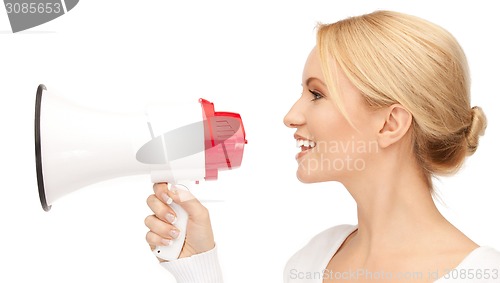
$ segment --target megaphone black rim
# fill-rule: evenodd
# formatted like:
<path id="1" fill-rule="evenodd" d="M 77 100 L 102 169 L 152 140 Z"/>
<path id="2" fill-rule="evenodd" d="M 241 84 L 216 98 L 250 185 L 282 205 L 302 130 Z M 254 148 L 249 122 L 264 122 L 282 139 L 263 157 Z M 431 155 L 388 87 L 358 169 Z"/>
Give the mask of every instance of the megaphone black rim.
<path id="1" fill-rule="evenodd" d="M 51 208 L 51 206 L 47 204 L 47 202 L 44 185 L 42 165 L 41 140 L 41 129 L 40 125 L 41 111 L 41 104 L 43 91 L 47 89 L 44 84 L 40 84 L 37 89 L 36 95 L 35 110 L 35 145 L 36 165 L 37 179 L 38 189 L 40 201 L 42 206 L 45 211 L 49 211 Z"/>

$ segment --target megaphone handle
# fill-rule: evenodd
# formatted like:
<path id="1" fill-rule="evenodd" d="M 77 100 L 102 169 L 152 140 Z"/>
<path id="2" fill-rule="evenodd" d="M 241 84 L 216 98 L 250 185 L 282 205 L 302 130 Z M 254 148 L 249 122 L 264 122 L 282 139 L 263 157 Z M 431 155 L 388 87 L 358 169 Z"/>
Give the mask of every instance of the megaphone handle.
<path id="1" fill-rule="evenodd" d="M 179 256 L 184 244 L 186 235 L 186 230 L 188 219 L 188 215 L 186 211 L 182 207 L 175 203 L 171 203 L 170 206 L 176 214 L 176 221 L 174 224 L 179 230 L 179 236 L 175 239 L 173 239 L 172 244 L 168 246 L 157 246 L 153 251 L 156 256 L 160 258 L 168 261 L 178 259 Z"/>

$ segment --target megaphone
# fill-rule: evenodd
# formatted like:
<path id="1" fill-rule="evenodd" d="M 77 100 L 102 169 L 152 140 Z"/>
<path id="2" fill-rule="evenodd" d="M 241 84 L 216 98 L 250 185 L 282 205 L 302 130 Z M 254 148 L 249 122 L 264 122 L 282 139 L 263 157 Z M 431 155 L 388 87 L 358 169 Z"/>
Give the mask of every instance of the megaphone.
<path id="1" fill-rule="evenodd" d="M 190 187 L 194 182 L 217 179 L 219 170 L 228 170 L 238 168 L 242 161 L 244 146 L 247 142 L 241 116 L 232 112 L 215 112 L 213 103 L 201 98 L 197 103 L 192 103 L 167 106 L 177 111 L 167 111 L 165 107 L 148 107 L 137 113 L 111 113 L 82 106 L 57 95 L 57 89 L 40 84 L 36 90 L 35 113 L 35 147 L 37 182 L 41 205 L 45 211 L 49 211 L 54 202 L 64 196 L 88 185 L 118 177 L 142 174 L 150 174 L 152 183 L 167 182 L 171 185 Z M 177 259 L 184 243 L 188 215 L 179 205 L 172 203 L 177 219 L 175 225 L 180 229 L 180 236 L 170 246 L 158 247 L 153 251 L 157 257 L 167 260 Z"/>

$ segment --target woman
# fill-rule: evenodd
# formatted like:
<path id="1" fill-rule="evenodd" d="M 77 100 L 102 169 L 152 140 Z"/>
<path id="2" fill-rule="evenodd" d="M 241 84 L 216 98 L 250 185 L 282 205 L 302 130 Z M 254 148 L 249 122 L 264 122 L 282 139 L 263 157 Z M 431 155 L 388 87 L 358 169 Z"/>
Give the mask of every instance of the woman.
<path id="1" fill-rule="evenodd" d="M 473 154 L 486 127 L 486 118 L 481 108 L 470 106 L 468 67 L 464 53 L 452 35 L 443 29 L 420 18 L 394 12 L 379 11 L 318 27 L 317 43 L 306 61 L 302 79 L 303 93 L 284 118 L 285 125 L 295 130 L 295 137 L 301 149 L 297 156 L 298 165 L 297 176 L 304 183 L 337 181 L 343 184 L 357 203 L 358 224 L 336 226 L 319 234 L 289 260 L 284 273 L 284 282 L 337 282 L 347 280 L 361 282 L 377 280 L 385 282 L 429 282 L 440 281 L 500 282 L 500 253 L 492 248 L 479 246 L 446 220 L 437 209 L 432 198 L 433 188 L 431 178 L 435 175 L 448 175 L 457 171 L 467 156 Z M 187 238 L 180 260 L 161 263 L 174 274 L 179 282 L 219 282 L 220 274 L 208 212 L 195 198 L 182 203 L 179 197 L 188 192 L 167 190 L 166 184 L 156 184 L 148 203 L 154 214 L 146 219 L 148 243 L 153 246 L 167 244 L 176 236 L 175 217 L 167 204 L 173 201 L 181 204 L 190 215 Z"/>

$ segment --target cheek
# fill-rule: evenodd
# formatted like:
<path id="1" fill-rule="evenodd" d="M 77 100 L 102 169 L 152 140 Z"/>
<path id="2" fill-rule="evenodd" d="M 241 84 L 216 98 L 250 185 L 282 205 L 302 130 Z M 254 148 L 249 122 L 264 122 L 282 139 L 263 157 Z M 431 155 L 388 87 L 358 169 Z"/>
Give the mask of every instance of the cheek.
<path id="1" fill-rule="evenodd" d="M 372 144 L 367 137 L 359 134 L 365 132 L 366 123 L 359 124 L 359 119 L 353 118 L 353 122 L 357 124 L 360 132 L 356 131 L 343 116 L 330 108 L 331 109 L 318 109 L 308 115 L 307 127 L 309 132 L 313 137 L 316 143 L 316 147 L 312 149 L 310 153 L 298 162 L 297 178 L 302 182 L 306 183 L 339 180 L 352 173 L 365 170 L 367 165 L 367 153 L 377 148 L 377 146 Z"/>
<path id="2" fill-rule="evenodd" d="M 316 115 L 315 120 L 316 122 L 310 124 L 310 130 L 313 134 L 315 141 L 323 145 L 318 151 L 324 151 L 326 148 L 326 144 L 333 141 L 340 141 L 345 140 L 352 137 L 353 133 L 354 133 L 352 128 L 347 121 L 342 116 L 336 115 L 330 113 L 326 113 L 326 115 Z"/>

